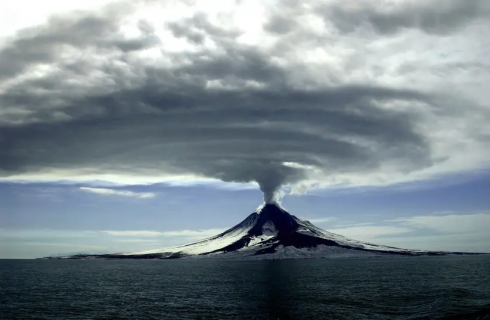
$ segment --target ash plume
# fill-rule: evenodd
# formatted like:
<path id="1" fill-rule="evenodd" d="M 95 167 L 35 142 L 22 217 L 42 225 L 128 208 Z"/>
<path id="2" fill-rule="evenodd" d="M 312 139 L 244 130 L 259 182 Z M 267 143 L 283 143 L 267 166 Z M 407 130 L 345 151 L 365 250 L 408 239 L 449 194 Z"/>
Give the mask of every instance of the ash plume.
<path id="1" fill-rule="evenodd" d="M 272 167 L 268 170 L 255 179 L 259 185 L 259 189 L 263 192 L 264 203 L 271 203 L 280 204 L 282 198 L 284 194 L 280 189 L 284 185 L 288 183 L 292 183 L 300 180 L 304 175 L 304 173 L 297 169 L 288 167 L 283 165 L 279 165 L 275 167 Z"/>
<path id="2" fill-rule="evenodd" d="M 402 182 L 418 181 L 439 175 L 481 168 L 490 157 L 487 124 L 490 120 L 490 109 L 479 84 L 490 82 L 487 61 L 454 46 L 457 42 L 477 49 L 488 32 L 489 7 L 482 0 L 464 12 L 454 1 L 447 5 L 444 17 L 438 25 L 418 24 L 419 13 L 438 9 L 439 2 L 403 4 L 381 13 L 372 5 L 345 7 L 340 0 L 321 5 L 303 6 L 286 5 L 279 10 L 266 11 L 256 28 L 244 28 L 230 15 L 231 26 L 217 23 L 213 15 L 200 12 L 180 17 L 167 10 L 160 12 L 168 23 L 145 21 L 131 16 L 139 6 L 153 1 L 140 1 L 134 10 L 103 10 L 56 17 L 39 26 L 24 30 L 0 43 L 0 179 L 34 179 L 68 180 L 90 174 L 92 180 L 110 178 L 116 181 L 164 181 L 183 176 L 216 179 L 228 182 L 258 182 L 266 203 L 277 202 L 281 187 L 287 185 L 316 186 L 385 185 Z M 303 22 L 312 17 L 326 22 L 319 31 Z M 430 56 L 438 57 L 455 53 L 452 59 L 420 59 Z M 440 74 L 455 81 L 440 81 Z M 468 70 L 482 70 L 468 76 Z M 461 148 L 462 140 L 465 152 L 453 152 Z"/>

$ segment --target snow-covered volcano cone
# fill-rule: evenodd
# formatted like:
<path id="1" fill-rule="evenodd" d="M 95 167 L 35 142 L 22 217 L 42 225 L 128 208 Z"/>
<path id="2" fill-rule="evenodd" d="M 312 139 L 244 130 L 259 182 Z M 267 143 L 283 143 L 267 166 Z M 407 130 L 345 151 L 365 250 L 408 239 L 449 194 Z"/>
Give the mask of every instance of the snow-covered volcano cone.
<path id="1" fill-rule="evenodd" d="M 367 243 L 354 240 L 323 230 L 315 226 L 308 221 L 299 219 L 292 215 L 275 203 L 265 203 L 240 223 L 220 234 L 197 242 L 175 247 L 142 252 L 99 255 L 82 255 L 72 256 L 67 258 L 110 258 L 153 259 L 189 258 L 193 257 L 231 259 L 301 258 L 360 257 L 386 255 L 442 255 L 448 253 L 442 252 L 431 252 L 415 250 L 409 250 Z"/>

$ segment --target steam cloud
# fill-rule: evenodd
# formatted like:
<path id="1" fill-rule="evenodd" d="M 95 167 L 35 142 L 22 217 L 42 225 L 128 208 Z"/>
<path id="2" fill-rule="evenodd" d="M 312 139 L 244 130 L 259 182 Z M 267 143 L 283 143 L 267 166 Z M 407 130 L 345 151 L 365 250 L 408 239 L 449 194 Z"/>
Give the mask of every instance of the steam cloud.
<path id="1" fill-rule="evenodd" d="M 297 170 L 287 167 L 283 165 L 278 165 L 273 167 L 268 171 L 256 177 L 255 179 L 264 195 L 264 203 L 279 203 L 281 200 L 283 194 L 282 194 L 280 189 L 283 184 L 295 182 L 299 180 L 303 177 L 303 174 Z"/>
<path id="2" fill-rule="evenodd" d="M 433 24 L 430 17 L 439 13 L 440 1 L 425 3 L 407 2 L 381 12 L 368 4 L 347 6 L 341 1 L 311 2 L 309 7 L 286 0 L 279 11 L 264 7 L 265 15 L 255 25 L 218 21 L 214 13 L 197 13 L 190 17 L 178 17 L 172 8 L 160 8 L 167 22 L 146 21 L 131 10 L 108 10 L 53 18 L 46 25 L 22 31 L 0 43 L 0 174 L 5 180 L 38 176 L 62 179 L 83 175 L 129 179 L 133 176 L 164 179 L 184 175 L 212 178 L 230 182 L 258 182 L 266 203 L 279 201 L 281 186 L 379 185 L 424 179 L 436 175 L 480 168 L 490 156 L 488 123 L 490 116 L 489 100 L 480 84 L 490 82 L 489 65 L 480 43 L 484 34 L 490 34 L 488 1 L 472 1 L 467 10 L 459 10 L 462 2 L 453 1 L 444 6 L 439 23 Z M 123 32 L 124 27 L 133 27 L 131 36 Z M 234 8 L 230 14 L 237 15 L 242 9 Z M 143 5 L 157 5 L 148 0 Z"/>

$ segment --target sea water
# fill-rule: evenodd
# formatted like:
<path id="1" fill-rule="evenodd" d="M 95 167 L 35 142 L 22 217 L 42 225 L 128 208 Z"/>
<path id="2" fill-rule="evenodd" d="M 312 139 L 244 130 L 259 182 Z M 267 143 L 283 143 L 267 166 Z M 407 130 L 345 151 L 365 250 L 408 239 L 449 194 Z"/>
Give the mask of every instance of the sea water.
<path id="1" fill-rule="evenodd" d="M 186 260 L 0 260 L 0 319 L 371 319 L 490 319 L 490 256 L 448 256 L 444 257 L 427 257 L 246 261 Z"/>

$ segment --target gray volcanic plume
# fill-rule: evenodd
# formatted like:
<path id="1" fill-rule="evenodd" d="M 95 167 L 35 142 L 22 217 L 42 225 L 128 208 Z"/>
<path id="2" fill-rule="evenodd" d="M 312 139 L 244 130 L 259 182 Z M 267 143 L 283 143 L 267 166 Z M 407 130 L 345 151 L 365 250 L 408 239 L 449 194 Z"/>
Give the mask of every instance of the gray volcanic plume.
<path id="1" fill-rule="evenodd" d="M 270 168 L 255 179 L 264 195 L 264 203 L 274 203 L 278 202 L 277 194 L 282 186 L 288 183 L 293 183 L 299 180 L 304 177 L 304 173 L 299 169 L 289 167 L 282 164 L 281 165 L 277 164 L 277 165 Z"/>

